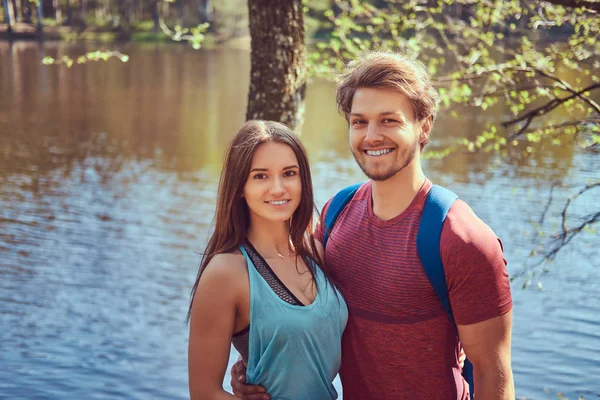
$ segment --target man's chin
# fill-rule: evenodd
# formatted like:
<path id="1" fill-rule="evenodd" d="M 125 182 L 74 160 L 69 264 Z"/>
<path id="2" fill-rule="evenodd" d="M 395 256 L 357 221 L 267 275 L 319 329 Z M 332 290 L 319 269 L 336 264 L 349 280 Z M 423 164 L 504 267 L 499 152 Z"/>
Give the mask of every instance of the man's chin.
<path id="1" fill-rule="evenodd" d="M 364 168 L 360 166 L 364 174 L 370 179 L 374 181 L 385 181 L 391 178 L 396 175 L 399 171 L 395 170 L 381 171 L 375 171 Z"/>
<path id="2" fill-rule="evenodd" d="M 390 173 L 392 174 L 382 175 L 370 175 L 372 176 L 367 175 L 368 178 L 374 181 L 382 182 L 387 180 L 391 178 L 396 174 L 394 173 Z"/>

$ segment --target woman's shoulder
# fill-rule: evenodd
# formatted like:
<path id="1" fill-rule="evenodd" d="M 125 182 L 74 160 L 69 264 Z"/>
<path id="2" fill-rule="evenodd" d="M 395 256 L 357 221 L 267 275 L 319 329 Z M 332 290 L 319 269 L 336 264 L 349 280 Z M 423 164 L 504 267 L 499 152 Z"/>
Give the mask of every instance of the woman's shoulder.
<path id="1" fill-rule="evenodd" d="M 237 274 L 246 270 L 246 261 L 244 255 L 239 251 L 236 251 L 228 253 L 220 253 L 213 256 L 209 263 L 206 265 L 204 273 L 211 271 L 211 274 L 217 274 L 226 276 L 232 274 Z"/>

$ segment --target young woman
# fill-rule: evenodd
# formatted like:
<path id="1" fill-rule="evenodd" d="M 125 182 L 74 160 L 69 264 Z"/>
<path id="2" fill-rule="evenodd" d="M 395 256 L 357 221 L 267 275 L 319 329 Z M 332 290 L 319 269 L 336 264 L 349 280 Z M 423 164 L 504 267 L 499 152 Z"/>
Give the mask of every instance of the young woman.
<path id="1" fill-rule="evenodd" d="M 347 308 L 343 299 L 324 271 L 322 248 L 318 248 L 312 235 L 314 202 L 311 177 L 306 153 L 297 136 L 282 124 L 264 121 L 249 121 L 239 131 L 229 146 L 219 185 L 214 232 L 208 243 L 192 293 L 192 299 L 188 316 L 190 320 L 189 353 L 189 386 L 192 399 L 231 399 L 236 398 L 221 388 L 228 362 L 231 342 L 238 349 L 246 366 L 246 383 L 264 387 L 272 399 L 336 399 L 337 395 L 332 383 L 339 369 L 341 354 L 341 337 L 347 321 Z"/>

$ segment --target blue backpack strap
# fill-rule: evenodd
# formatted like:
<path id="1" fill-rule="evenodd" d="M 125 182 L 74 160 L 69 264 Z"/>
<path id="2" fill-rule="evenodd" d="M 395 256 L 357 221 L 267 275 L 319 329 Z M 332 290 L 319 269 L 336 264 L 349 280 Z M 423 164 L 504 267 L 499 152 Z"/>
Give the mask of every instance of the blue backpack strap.
<path id="1" fill-rule="evenodd" d="M 448 295 L 448 291 L 440 251 L 440 243 L 442 228 L 448 212 L 450 208 L 458 196 L 449 190 L 435 184 L 430 191 L 425 202 L 417 237 L 417 248 L 418 254 L 427 276 L 450 319 L 454 324 L 454 320 Z"/>
<path id="2" fill-rule="evenodd" d="M 447 285 L 440 250 L 440 242 L 443 225 L 451 206 L 458 197 L 454 192 L 434 184 L 426 200 L 421 220 L 417 237 L 417 248 L 418 254 L 427 276 L 451 321 L 456 325 L 453 315 L 449 298 Z M 465 360 L 463 371 L 463 376 L 469 385 L 471 400 L 474 395 L 473 367 L 469 360 Z"/>
<path id="3" fill-rule="evenodd" d="M 364 182 L 361 182 L 347 187 L 338 192 L 331 201 L 325 215 L 325 222 L 323 242 L 323 246 L 325 248 L 330 234 L 340 213 L 352 198 L 356 192 Z"/>

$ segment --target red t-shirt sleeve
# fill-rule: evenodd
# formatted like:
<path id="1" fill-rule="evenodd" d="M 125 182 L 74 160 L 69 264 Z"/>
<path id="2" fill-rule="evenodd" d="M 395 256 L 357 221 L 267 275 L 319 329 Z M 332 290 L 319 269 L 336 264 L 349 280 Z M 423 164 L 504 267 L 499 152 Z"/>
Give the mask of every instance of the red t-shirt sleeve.
<path id="1" fill-rule="evenodd" d="M 444 265 L 450 300 L 454 317 L 457 324 L 466 325 L 481 322 L 504 314 L 512 309 L 512 301 L 509 278 L 504 257 L 501 241 L 485 223 L 479 219 L 467 204 L 461 200 L 457 200 L 450 209 L 442 230 L 440 246 L 442 261 Z"/>
<path id="2" fill-rule="evenodd" d="M 326 213 L 330 203 L 331 203 L 332 199 L 329 199 L 322 209 L 318 219 L 314 234 L 314 238 L 321 243 L 323 243 L 324 233 L 324 222 Z"/>

